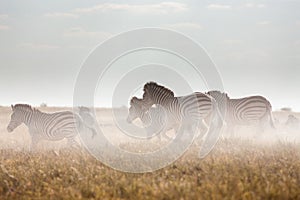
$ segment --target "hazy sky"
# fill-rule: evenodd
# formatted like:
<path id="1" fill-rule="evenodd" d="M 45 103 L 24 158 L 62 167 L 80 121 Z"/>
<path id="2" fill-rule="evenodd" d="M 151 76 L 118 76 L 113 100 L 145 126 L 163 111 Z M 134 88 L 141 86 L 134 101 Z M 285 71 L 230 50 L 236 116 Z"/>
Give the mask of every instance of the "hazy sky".
<path id="1" fill-rule="evenodd" d="M 206 49 L 217 66 L 223 79 L 225 90 L 233 97 L 240 97 L 253 94 L 260 94 L 266 96 L 276 109 L 283 107 L 291 107 L 300 112 L 300 0 L 274 0 L 266 1 L 262 0 L 244 1 L 231 0 L 227 1 L 200 1 L 196 0 L 180 1 L 148 1 L 144 0 L 134 1 L 99 1 L 91 0 L 87 1 L 71 0 L 64 1 L 58 0 L 45 1 L 31 0 L 24 1 L 10 0 L 0 0 L 0 86 L 1 94 L 0 105 L 8 105 L 12 103 L 24 102 L 36 105 L 45 102 L 50 105 L 72 105 L 73 89 L 80 67 L 91 51 L 101 42 L 116 34 L 136 28 L 149 27 L 158 27 L 174 29 L 191 37 Z M 106 89 L 110 90 L 112 86 L 108 84 Z M 107 102 L 101 106 L 108 106 Z"/>

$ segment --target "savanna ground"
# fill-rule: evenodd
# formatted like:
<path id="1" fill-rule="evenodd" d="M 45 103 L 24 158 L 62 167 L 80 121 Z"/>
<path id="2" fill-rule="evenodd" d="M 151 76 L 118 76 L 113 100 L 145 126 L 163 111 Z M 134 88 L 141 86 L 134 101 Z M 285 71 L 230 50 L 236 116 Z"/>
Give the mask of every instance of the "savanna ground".
<path id="1" fill-rule="evenodd" d="M 40 151 L 34 152 L 28 151 L 30 141 L 26 127 L 22 126 L 9 135 L 6 130 L 6 126 L 9 120 L 10 108 L 2 107 L 0 115 L 0 146 L 0 199 L 300 199 L 300 143 L 297 137 L 288 137 L 297 134 L 297 130 L 289 135 L 288 133 L 276 134 L 276 140 L 271 132 L 268 136 L 258 137 L 246 137 L 224 138 L 220 139 L 213 151 L 203 159 L 198 159 L 198 146 L 194 145 L 178 160 L 165 168 L 149 173 L 140 174 L 126 173 L 115 170 L 103 164 L 84 150 L 76 149 L 65 149 L 63 142 L 52 144 L 43 141 L 39 146 Z M 119 145 L 137 152 L 146 146 L 141 143 L 134 143 L 128 141 Z M 106 119 L 102 120 L 102 124 L 107 125 L 107 129 L 111 134 L 115 134 L 116 130 L 107 124 L 111 123 Z M 286 113 L 275 113 L 277 118 L 286 119 Z M 60 110 L 62 108 L 42 108 L 43 110 L 50 111 Z M 284 131 L 280 129 L 275 131 Z"/>

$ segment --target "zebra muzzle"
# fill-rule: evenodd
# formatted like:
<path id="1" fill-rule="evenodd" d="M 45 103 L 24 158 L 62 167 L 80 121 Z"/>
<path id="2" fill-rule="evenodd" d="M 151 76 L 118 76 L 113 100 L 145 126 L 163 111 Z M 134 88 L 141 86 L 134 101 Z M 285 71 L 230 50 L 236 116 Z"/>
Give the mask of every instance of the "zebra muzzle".
<path id="1" fill-rule="evenodd" d="M 12 128 L 8 126 L 7 129 L 7 130 L 9 133 L 13 131 L 13 129 Z"/>

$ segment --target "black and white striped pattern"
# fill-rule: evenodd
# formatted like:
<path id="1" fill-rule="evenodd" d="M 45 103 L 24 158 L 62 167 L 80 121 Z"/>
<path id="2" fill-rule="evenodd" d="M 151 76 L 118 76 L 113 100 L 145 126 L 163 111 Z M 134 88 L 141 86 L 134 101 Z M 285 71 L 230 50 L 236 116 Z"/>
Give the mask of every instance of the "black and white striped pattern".
<path id="1" fill-rule="evenodd" d="M 233 99 L 229 98 L 227 94 L 219 91 L 210 91 L 206 94 L 208 94 L 215 98 L 218 103 L 219 109 L 223 115 L 224 119 L 227 124 L 228 128 L 232 129 L 235 125 L 258 125 L 261 132 L 266 124 L 270 124 L 270 126 L 274 128 L 272 113 L 272 107 L 269 101 L 265 98 L 261 96 L 251 96 L 237 99 Z"/>
<path id="2" fill-rule="evenodd" d="M 16 104 L 11 106 L 13 112 L 11 116 L 11 119 L 7 128 L 8 132 L 11 132 L 17 127 L 23 123 L 28 127 L 29 131 L 32 141 L 31 145 L 31 149 L 35 149 L 36 145 L 40 140 L 44 140 L 57 141 L 62 139 L 67 138 L 68 144 L 72 145 L 75 144 L 79 144 L 74 140 L 77 135 L 77 128 L 76 123 L 81 120 L 73 112 L 67 111 L 52 113 L 46 113 L 42 112 L 37 109 L 33 108 L 29 105 L 25 104 Z"/>
<path id="3" fill-rule="evenodd" d="M 163 107 L 159 105 L 156 105 L 156 107 L 150 107 L 149 110 L 145 110 L 146 104 L 144 104 L 143 100 L 136 97 L 134 97 L 130 100 L 130 104 L 129 113 L 127 118 L 127 122 L 130 123 L 137 118 L 139 118 L 142 122 L 149 136 L 158 134 L 164 136 L 165 138 L 169 138 L 166 134 L 167 131 L 173 129 L 177 132 L 178 126 L 178 125 L 176 121 L 164 111 Z"/>
<path id="4" fill-rule="evenodd" d="M 149 109 L 153 104 L 157 104 L 161 105 L 172 118 L 179 124 L 184 124 L 186 128 L 190 129 L 197 128 L 193 125 L 199 126 L 203 119 L 207 118 L 211 115 L 211 120 L 215 122 L 213 126 L 222 126 L 221 119 L 219 115 L 218 109 L 217 105 L 215 101 L 211 96 L 198 92 L 196 92 L 190 95 L 178 97 L 175 97 L 172 91 L 154 82 L 149 82 L 144 85 L 144 89 L 143 100 L 145 103 L 145 109 Z"/>

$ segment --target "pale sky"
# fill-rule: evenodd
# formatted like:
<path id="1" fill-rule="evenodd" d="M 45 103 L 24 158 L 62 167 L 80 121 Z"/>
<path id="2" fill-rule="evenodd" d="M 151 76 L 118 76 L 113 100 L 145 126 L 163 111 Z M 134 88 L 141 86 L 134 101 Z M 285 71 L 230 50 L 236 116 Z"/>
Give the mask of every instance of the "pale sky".
<path id="1" fill-rule="evenodd" d="M 221 1 L 208 0 L 168 1 L 154 1 L 138 0 L 119 1 L 72 0 L 67 1 L 55 0 L 48 1 L 30 0 L 25 1 L 9 0 L 1 0 L 0 5 L 0 84 L 1 95 L 0 105 L 23 102 L 38 105 L 43 102 L 53 106 L 72 105 L 74 84 L 81 65 L 93 49 L 102 42 L 116 34 L 138 28 L 149 27 L 158 27 L 176 30 L 192 38 L 204 47 L 219 70 L 224 84 L 225 91 L 232 97 L 241 97 L 254 94 L 259 94 L 268 98 L 276 110 L 282 107 L 290 107 L 300 112 L 300 1 L 294 0 L 268 0 L 239 1 L 235 0 Z M 97 106 L 109 107 L 109 101 L 103 103 Z M 111 90 L 112 85 L 107 84 L 106 89 Z"/>

